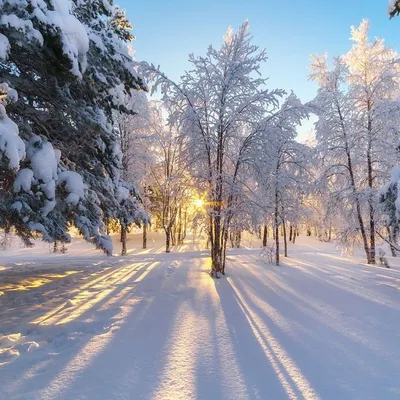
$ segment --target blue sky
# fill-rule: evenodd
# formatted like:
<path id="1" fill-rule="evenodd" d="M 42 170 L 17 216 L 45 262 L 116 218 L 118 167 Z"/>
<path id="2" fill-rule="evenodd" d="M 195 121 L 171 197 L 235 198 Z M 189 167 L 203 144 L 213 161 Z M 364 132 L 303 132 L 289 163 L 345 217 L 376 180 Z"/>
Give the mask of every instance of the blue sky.
<path id="1" fill-rule="evenodd" d="M 202 56 L 210 43 L 218 47 L 227 28 L 230 24 L 235 30 L 244 20 L 249 19 L 251 33 L 254 37 L 253 43 L 267 50 L 269 59 L 262 72 L 270 78 L 270 87 L 292 90 L 304 101 L 312 99 L 316 89 L 313 83 L 307 81 L 309 58 L 310 54 L 327 52 L 331 55 L 341 55 L 350 48 L 350 26 L 359 24 L 364 17 L 371 21 L 371 37 L 377 36 L 385 38 L 386 43 L 400 51 L 400 18 L 389 21 L 387 13 L 387 0 L 230 0 L 224 0 L 158 0 L 146 1 L 116 0 L 116 3 L 127 10 L 127 15 L 134 26 L 136 59 L 148 61 L 160 66 L 167 75 L 176 81 L 188 66 L 187 60 L 189 52 Z"/>

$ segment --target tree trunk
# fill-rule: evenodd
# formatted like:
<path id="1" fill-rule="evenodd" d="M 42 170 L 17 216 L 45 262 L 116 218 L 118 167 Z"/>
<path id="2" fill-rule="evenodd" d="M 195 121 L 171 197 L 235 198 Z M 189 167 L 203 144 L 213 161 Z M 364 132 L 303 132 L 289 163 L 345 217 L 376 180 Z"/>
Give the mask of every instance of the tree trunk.
<path id="1" fill-rule="evenodd" d="M 370 202 L 369 208 L 370 214 L 370 264 L 375 264 L 376 262 L 376 254 L 375 235 L 375 223 L 374 212 L 375 214 L 373 203 L 371 199 Z"/>
<path id="2" fill-rule="evenodd" d="M 224 187 L 223 189 L 224 155 L 224 131 L 222 119 L 222 113 L 220 113 L 217 130 L 216 153 L 216 159 L 215 163 L 216 171 L 216 178 L 215 191 L 211 192 L 213 194 L 212 199 L 214 202 L 213 213 L 210 217 L 213 230 L 213 241 L 211 244 L 211 259 L 212 263 L 210 275 L 215 278 L 219 278 L 219 273 L 223 272 L 223 261 L 224 249 L 223 238 L 225 237 L 222 225 L 222 219 L 221 215 L 223 195 Z M 223 99 L 221 99 L 221 106 L 223 102 Z"/>
<path id="3" fill-rule="evenodd" d="M 279 258 L 279 230 L 277 213 L 275 213 L 275 253 L 276 265 L 279 266 L 280 259 Z"/>
<path id="4" fill-rule="evenodd" d="M 275 193 L 275 203 L 274 222 L 275 242 L 275 253 L 276 265 L 279 266 L 280 259 L 279 258 L 279 230 L 278 219 L 279 215 L 278 210 L 278 192 L 276 188 Z"/>
<path id="5" fill-rule="evenodd" d="M 395 243 L 394 234 L 393 235 L 392 231 L 389 226 L 386 225 L 386 229 L 388 234 L 390 244 L 390 248 L 392 256 L 395 257 L 397 256 L 395 247 L 392 245 L 397 243 Z"/>
<path id="6" fill-rule="evenodd" d="M 286 224 L 285 220 L 282 219 L 283 232 L 284 242 L 284 256 L 287 257 L 288 257 L 288 252 L 287 239 L 287 235 Z"/>
<path id="7" fill-rule="evenodd" d="M 183 231 L 182 214 L 182 207 L 179 207 L 178 218 L 178 236 L 177 241 L 179 245 L 183 244 Z"/>
<path id="8" fill-rule="evenodd" d="M 365 229 L 364 222 L 362 216 L 360 202 L 358 197 L 357 192 L 356 184 L 352 164 L 352 160 L 350 148 L 348 141 L 347 135 L 347 131 L 345 125 L 344 120 L 341 109 L 341 106 L 338 102 L 336 105 L 345 142 L 345 149 L 347 160 L 347 168 L 349 172 L 350 181 L 353 193 L 355 197 L 357 216 L 358 221 L 362 238 L 364 249 L 367 258 L 367 262 L 370 263 L 371 257 L 368 244 L 367 238 L 367 234 Z"/>
<path id="9" fill-rule="evenodd" d="M 375 229 L 375 212 L 373 200 L 372 196 L 373 190 L 373 179 L 374 181 L 373 172 L 373 168 L 371 156 L 372 148 L 372 121 L 371 114 L 372 104 L 369 98 L 367 102 L 368 118 L 368 139 L 367 158 L 368 180 L 368 184 L 370 191 L 369 199 L 368 202 L 369 206 L 370 230 L 370 257 L 369 264 L 375 264 L 376 262 Z"/>
<path id="10" fill-rule="evenodd" d="M 182 245 L 183 243 L 182 226 L 182 225 L 180 222 L 178 225 L 177 241 L 178 245 Z"/>
<path id="11" fill-rule="evenodd" d="M 166 253 L 170 253 L 170 244 L 171 234 L 171 230 L 172 229 L 168 228 L 166 230 L 165 228 L 166 240 Z"/>
<path id="12" fill-rule="evenodd" d="M 143 223 L 143 249 L 147 249 L 147 223 Z"/>
<path id="13" fill-rule="evenodd" d="M 224 240 L 223 244 L 223 248 L 222 263 L 222 267 L 221 272 L 224 276 L 225 274 L 225 270 L 226 256 L 227 244 L 227 240 Z"/>
<path id="14" fill-rule="evenodd" d="M 262 243 L 263 247 L 266 247 L 267 245 L 268 227 L 265 223 L 263 230 L 263 238 Z"/>
<path id="15" fill-rule="evenodd" d="M 370 254 L 367 238 L 367 233 L 366 233 L 361 213 L 361 209 L 358 199 L 356 202 L 357 215 L 359 222 L 363 243 L 365 254 L 366 252 L 367 262 L 369 264 L 371 264 L 371 252 Z"/>
<path id="16" fill-rule="evenodd" d="M 239 229 L 237 232 L 236 230 L 236 235 L 235 246 L 236 248 L 240 248 L 241 242 L 241 232 Z"/>
<path id="17" fill-rule="evenodd" d="M 221 209 L 220 207 L 222 196 L 218 196 L 216 202 L 218 205 L 214 207 L 214 211 L 215 215 L 212 217 L 212 221 L 213 241 L 211 244 L 211 259 L 212 263 L 210 275 L 215 278 L 219 278 L 219 273 L 222 273 L 223 267 L 223 248 L 224 250 L 223 241 L 223 230 L 221 224 Z"/>
<path id="18" fill-rule="evenodd" d="M 127 229 L 125 225 L 123 224 L 121 224 L 121 240 L 122 246 L 121 255 L 123 256 L 127 254 L 127 248 L 126 244 L 127 238 Z"/>
<path id="19" fill-rule="evenodd" d="M 53 253 L 56 253 L 58 250 L 58 242 L 56 241 L 54 241 L 53 248 Z"/>
<path id="20" fill-rule="evenodd" d="M 295 244 L 296 238 L 298 235 L 298 230 L 296 226 L 295 225 L 294 229 L 292 241 L 293 244 Z"/>
<path id="21" fill-rule="evenodd" d="M 367 232 L 366 234 L 364 223 L 361 212 L 361 208 L 360 203 L 358 197 L 356 197 L 356 206 L 357 216 L 359 224 L 363 242 L 364 250 L 366 254 L 367 259 L 367 263 L 369 264 L 371 263 L 370 259 L 371 260 L 369 248 L 367 238 Z M 355 194 L 356 194 L 355 186 L 353 186 Z M 352 179 L 353 183 L 355 184 L 354 178 Z M 351 170 L 351 175 L 353 175 L 353 173 Z"/>
<path id="22" fill-rule="evenodd" d="M 212 217 L 210 214 L 209 219 L 209 225 L 207 238 L 207 242 L 206 246 L 207 250 L 211 250 L 210 251 L 211 257 L 212 255 L 213 239 L 213 233 L 212 228 L 213 230 L 212 221 Z"/>
<path id="23" fill-rule="evenodd" d="M 182 242 L 184 241 L 187 235 L 187 212 L 185 208 L 184 217 L 183 231 L 182 238 Z"/>
<path id="24" fill-rule="evenodd" d="M 172 226 L 170 232 L 171 242 L 172 246 L 175 246 L 176 244 L 176 224 L 172 224 L 174 225 Z"/>
<path id="25" fill-rule="evenodd" d="M 225 220 L 225 222 L 223 232 L 223 245 L 222 264 L 221 274 L 225 275 L 225 270 L 226 256 L 227 246 L 229 235 L 229 227 L 226 225 L 228 225 Z"/>
<path id="26" fill-rule="evenodd" d="M 289 242 L 293 241 L 292 240 L 293 231 L 293 227 L 291 223 L 290 225 L 289 232 Z"/>
<path id="27" fill-rule="evenodd" d="M 110 235 L 110 223 L 109 218 L 107 218 L 105 219 L 106 233 L 108 235 Z"/>

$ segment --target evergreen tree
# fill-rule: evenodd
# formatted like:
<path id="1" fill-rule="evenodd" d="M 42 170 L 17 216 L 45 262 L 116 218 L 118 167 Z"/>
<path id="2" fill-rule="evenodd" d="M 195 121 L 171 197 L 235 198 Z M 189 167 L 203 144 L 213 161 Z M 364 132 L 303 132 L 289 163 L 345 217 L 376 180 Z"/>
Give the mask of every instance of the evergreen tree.
<path id="1" fill-rule="evenodd" d="M 127 92 L 144 88 L 133 68 L 127 44 L 133 38 L 129 31 L 130 26 L 122 10 L 107 1 L 69 1 L 65 0 L 14 2 L 6 0 L 0 3 L 0 56 L 4 60 L 0 64 L 0 83 L 4 82 L 18 92 L 19 96 L 8 103 L 7 111 L 19 128 L 19 133 L 25 144 L 24 154 L 19 165 L 13 165 L 1 183 L 2 199 L 0 225 L 9 229 L 13 227 L 27 242 L 32 235 L 32 231 L 39 231 L 45 240 L 70 240 L 66 233 L 69 223 L 73 222 L 78 227 L 85 238 L 110 253 L 111 241 L 103 232 L 103 216 L 116 217 L 121 214 L 139 215 L 137 202 L 121 202 L 121 190 L 125 185 L 120 176 L 121 158 L 117 136 L 113 129 L 113 111 L 130 112 L 123 106 L 123 97 Z"/>

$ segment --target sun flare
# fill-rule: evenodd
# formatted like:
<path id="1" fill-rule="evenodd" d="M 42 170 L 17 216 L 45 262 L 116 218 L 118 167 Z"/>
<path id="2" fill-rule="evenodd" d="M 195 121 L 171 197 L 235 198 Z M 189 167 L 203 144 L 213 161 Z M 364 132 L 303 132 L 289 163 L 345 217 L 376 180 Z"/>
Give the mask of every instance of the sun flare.
<path id="1" fill-rule="evenodd" d="M 205 204 L 204 200 L 200 199 L 197 199 L 193 200 L 193 205 L 198 208 L 203 208 Z"/>

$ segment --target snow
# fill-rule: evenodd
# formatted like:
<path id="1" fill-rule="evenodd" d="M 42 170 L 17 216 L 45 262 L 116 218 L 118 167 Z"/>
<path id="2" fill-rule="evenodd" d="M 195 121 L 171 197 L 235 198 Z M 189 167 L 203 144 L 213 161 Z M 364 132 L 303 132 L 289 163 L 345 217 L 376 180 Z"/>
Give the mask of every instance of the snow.
<path id="1" fill-rule="evenodd" d="M 41 185 L 41 188 L 48 199 L 54 199 L 55 195 L 55 182 L 54 180 L 50 180 L 48 183 Z"/>
<path id="2" fill-rule="evenodd" d="M 59 12 L 63 14 L 68 14 L 70 11 L 70 1 L 68 0 L 52 0 L 52 1 L 55 11 Z"/>
<path id="3" fill-rule="evenodd" d="M 4 105 L 0 103 L 0 161 L 2 161 L 4 156 L 5 156 L 7 163 L 9 168 L 19 170 L 20 161 L 25 157 L 25 144 L 19 136 L 19 131 L 17 125 L 7 116 Z M 3 89 L 4 84 L 0 86 L 0 90 Z"/>
<path id="4" fill-rule="evenodd" d="M 396 166 L 392 168 L 391 175 L 391 182 L 392 184 L 396 184 L 400 179 L 400 166 Z"/>
<path id="5" fill-rule="evenodd" d="M 400 216 L 400 166 L 396 166 L 392 168 L 391 174 L 391 178 L 389 183 L 382 187 L 380 193 L 385 195 L 392 184 L 393 185 L 397 185 L 397 197 L 394 203 L 396 210 L 396 214 Z"/>
<path id="6" fill-rule="evenodd" d="M 29 142 L 27 149 L 27 155 L 30 160 L 35 179 L 40 180 L 46 184 L 52 180 L 57 179 L 57 163 L 58 165 L 56 154 L 54 153 L 54 149 L 51 143 L 42 139 L 42 138 L 36 135 L 33 135 Z"/>
<path id="7" fill-rule="evenodd" d="M 28 168 L 23 168 L 25 169 L 20 170 L 14 182 L 14 192 L 18 193 L 22 190 L 26 192 L 30 191 L 34 175 L 33 171 L 32 170 Z"/>
<path id="8" fill-rule="evenodd" d="M 105 235 L 101 235 L 99 239 L 99 248 L 103 249 L 106 253 L 107 254 L 111 255 L 113 251 L 113 245 L 112 241 L 110 237 Z"/>
<path id="9" fill-rule="evenodd" d="M 51 0 L 54 10 L 48 9 L 46 4 L 40 4 L 41 8 L 36 6 L 34 10 L 34 16 L 43 23 L 51 25 L 60 31 L 63 48 L 64 53 L 68 56 L 71 61 L 72 65 L 71 71 L 78 77 L 82 77 L 82 73 L 86 70 L 87 62 L 87 53 L 89 49 L 89 38 L 84 26 L 75 16 L 71 14 L 71 0 Z M 1 23 L 10 25 L 25 31 L 33 37 L 39 40 L 40 43 L 43 44 L 43 39 L 40 33 L 32 28 L 32 22 L 23 20 L 14 15 L 9 15 L 4 17 L 6 21 L 0 21 Z"/>
<path id="10" fill-rule="evenodd" d="M 58 184 L 61 185 L 65 183 L 65 188 L 69 193 L 66 199 L 66 202 L 73 205 L 77 205 L 80 200 L 84 198 L 84 184 L 81 175 L 73 171 L 66 171 L 58 174 L 59 181 Z"/>
<path id="11" fill-rule="evenodd" d="M 19 136 L 19 130 L 17 125 L 7 115 L 5 105 L 18 100 L 18 93 L 6 83 L 0 83 L 0 162 L 5 158 L 5 164 L 11 169 L 19 170 L 20 162 L 25 156 L 25 145 L 23 141 Z M 1 47 L 0 52 L 1 54 Z"/>
<path id="12" fill-rule="evenodd" d="M 16 212 L 21 212 L 23 208 L 23 204 L 19 201 L 18 201 L 14 203 L 13 203 L 11 207 L 11 209 L 18 211 Z"/>
<path id="13" fill-rule="evenodd" d="M 116 86 L 115 86 L 109 90 L 109 93 L 113 100 L 113 103 L 116 105 L 125 105 L 126 95 L 124 84 L 122 84 L 122 83 Z"/>
<path id="14" fill-rule="evenodd" d="M 389 261 L 396 266 L 390 269 L 368 266 L 356 257 L 344 257 L 331 245 L 300 237 L 297 245 L 291 245 L 291 257 L 286 259 L 280 268 L 260 262 L 258 243 L 254 240 L 246 242 L 247 248 L 231 250 L 228 256 L 229 277 L 213 280 L 208 276 L 209 258 L 201 243 L 187 242 L 169 254 L 163 253 L 162 234 L 149 233 L 149 250 L 140 250 L 140 233 L 128 236 L 129 256 L 108 258 L 76 238 L 65 255 L 48 253 L 43 243 L 33 249 L 13 248 L 1 253 L 0 286 L 0 399 L 174 399 L 299 399 L 399 399 L 400 335 L 397 328 L 400 303 L 400 262 Z"/>
<path id="15" fill-rule="evenodd" d="M 41 214 L 44 216 L 46 216 L 56 207 L 57 203 L 55 200 L 46 200 L 44 205 L 41 209 Z"/>
<path id="16" fill-rule="evenodd" d="M 73 64 L 72 71 L 77 76 L 81 77 L 83 72 L 86 70 L 87 62 L 86 54 L 89 49 L 89 39 L 84 26 L 77 18 L 70 13 L 70 8 L 71 4 L 70 0 L 52 0 L 55 11 L 48 11 L 46 17 L 48 23 L 52 24 L 61 29 L 63 40 L 63 49 L 65 54 L 68 55 Z"/>
<path id="17" fill-rule="evenodd" d="M 4 60 L 7 59 L 8 53 L 10 48 L 10 44 L 6 36 L 0 33 L 0 59 Z"/>
<path id="18" fill-rule="evenodd" d="M 130 196 L 130 192 L 128 188 L 122 186 L 118 186 L 117 191 L 117 197 L 118 197 L 120 201 L 127 200 Z"/>
<path id="19" fill-rule="evenodd" d="M 42 224 L 38 223 L 31 222 L 27 225 L 29 225 L 29 229 L 33 231 L 34 231 L 42 233 L 45 237 L 47 234 L 47 232 L 45 228 Z"/>
<path id="20" fill-rule="evenodd" d="M 0 90 L 6 94 L 6 98 L 4 102 L 3 100 L 2 103 L 15 102 L 18 100 L 18 94 L 16 90 L 12 88 L 6 83 L 2 82 L 4 83 L 0 83 Z"/>
<path id="21" fill-rule="evenodd" d="M 32 16 L 42 23 L 50 26 L 58 30 L 61 36 L 63 53 L 68 56 L 72 64 L 71 70 L 76 76 L 81 77 L 87 66 L 87 53 L 89 49 L 89 38 L 84 25 L 71 13 L 71 0 L 51 0 L 51 7 L 43 1 L 35 1 L 32 5 Z M 31 20 L 22 19 L 18 15 L 10 13 L 6 15 L 2 15 L 0 19 L 0 25 L 11 27 L 25 34 L 28 40 L 37 40 L 41 46 L 44 42 L 43 37 L 39 30 L 35 29 Z M 6 58 L 9 47 L 8 39 L 4 35 L 0 35 L 0 58 Z M 24 7 L 23 3 L 17 6 Z M 27 7 L 26 1 L 24 6 Z"/>
<path id="22" fill-rule="evenodd" d="M 24 33 L 29 40 L 35 40 L 39 42 L 39 44 L 43 45 L 44 41 L 42 34 L 37 30 L 33 26 L 32 21 L 19 18 L 16 14 L 10 14 L 6 15 L 2 15 L 0 19 L 0 25 L 4 25 L 10 27 L 12 27 Z"/>

